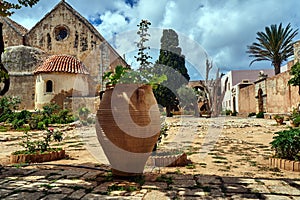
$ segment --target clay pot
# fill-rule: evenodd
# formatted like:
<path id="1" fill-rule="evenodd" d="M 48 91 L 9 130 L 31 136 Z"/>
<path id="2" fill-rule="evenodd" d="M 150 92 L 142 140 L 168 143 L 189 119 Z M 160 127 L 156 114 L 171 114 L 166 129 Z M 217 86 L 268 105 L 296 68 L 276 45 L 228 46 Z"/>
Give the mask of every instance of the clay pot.
<path id="1" fill-rule="evenodd" d="M 97 136 L 105 154 L 111 165 L 113 175 L 122 176 L 130 176 L 143 174 L 145 164 L 153 149 L 158 139 L 160 131 L 160 115 L 157 103 L 152 91 L 152 87 L 148 85 L 128 84 L 119 84 L 112 88 L 107 89 L 104 94 L 97 113 L 97 121 L 96 126 Z"/>
<path id="2" fill-rule="evenodd" d="M 276 118 L 275 121 L 276 119 L 277 125 L 282 125 L 284 120 L 283 118 Z"/>

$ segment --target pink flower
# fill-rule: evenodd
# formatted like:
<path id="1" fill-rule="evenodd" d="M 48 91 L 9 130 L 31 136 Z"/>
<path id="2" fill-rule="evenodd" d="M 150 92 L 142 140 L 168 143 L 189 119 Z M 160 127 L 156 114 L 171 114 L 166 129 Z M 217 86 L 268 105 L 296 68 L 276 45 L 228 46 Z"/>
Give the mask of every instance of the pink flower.
<path id="1" fill-rule="evenodd" d="M 48 129 L 51 133 L 52 131 L 53 133 L 54 129 L 53 127 L 49 127 Z"/>

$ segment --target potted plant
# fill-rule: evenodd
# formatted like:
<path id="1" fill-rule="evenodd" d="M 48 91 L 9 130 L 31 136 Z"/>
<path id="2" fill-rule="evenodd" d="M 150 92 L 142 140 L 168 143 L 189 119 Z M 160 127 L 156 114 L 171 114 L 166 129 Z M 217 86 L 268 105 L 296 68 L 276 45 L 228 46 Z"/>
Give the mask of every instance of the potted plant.
<path id="1" fill-rule="evenodd" d="M 300 114 L 297 109 L 294 109 L 291 115 L 290 120 L 290 125 L 293 127 L 298 127 L 300 124 Z"/>
<path id="2" fill-rule="evenodd" d="M 299 161 L 300 157 L 299 152 L 300 154 L 300 129 L 290 128 L 289 130 L 285 130 L 274 133 L 277 135 L 273 137 L 273 141 L 269 144 L 271 144 L 272 148 L 275 152 L 274 156 L 270 158 L 270 166 L 274 168 L 275 167 L 281 168 L 283 169 L 296 171 L 300 171 L 300 163 Z"/>
<path id="3" fill-rule="evenodd" d="M 31 134 L 27 131 L 24 132 L 23 141 L 19 144 L 25 149 L 13 152 L 10 157 L 10 162 L 13 163 L 25 163 L 44 162 L 48 161 L 57 160 L 65 157 L 65 150 L 64 150 L 60 148 L 51 148 L 50 146 L 50 142 L 54 140 L 54 141 L 58 142 L 62 141 L 62 132 L 56 130 L 56 131 L 52 128 L 48 128 L 43 134 L 43 139 L 39 140 L 35 140 L 33 139 L 33 135 Z"/>
<path id="4" fill-rule="evenodd" d="M 282 125 L 284 120 L 284 117 L 279 115 L 276 115 L 273 117 L 277 123 L 277 125 Z"/>
<path id="5" fill-rule="evenodd" d="M 153 149 L 160 135 L 160 112 L 152 90 L 154 80 L 158 83 L 166 78 L 164 75 L 159 78 L 155 77 L 147 83 L 140 83 L 136 80 L 142 80 L 144 75 L 123 66 L 117 66 L 114 71 L 106 72 L 103 77 L 107 82 L 107 86 L 97 111 L 97 120 L 96 127 L 98 139 L 112 167 L 112 174 L 119 176 L 130 176 L 143 174 L 145 164 Z"/>

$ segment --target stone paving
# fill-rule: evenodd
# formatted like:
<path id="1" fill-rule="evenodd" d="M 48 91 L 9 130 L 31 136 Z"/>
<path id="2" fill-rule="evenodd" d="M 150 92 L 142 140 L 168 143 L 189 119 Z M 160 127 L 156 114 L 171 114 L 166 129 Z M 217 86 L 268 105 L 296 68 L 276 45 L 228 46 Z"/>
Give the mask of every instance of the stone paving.
<path id="1" fill-rule="evenodd" d="M 179 146 L 174 141 L 180 142 L 185 148 L 192 147 L 189 157 L 194 161 L 191 170 L 187 166 L 168 168 L 164 167 L 147 169 L 143 177 L 130 178 L 126 180 L 112 176 L 109 166 L 95 162 L 91 158 L 85 157 L 87 154 L 83 144 L 79 137 L 70 131 L 66 133 L 64 147 L 71 156 L 61 161 L 27 165 L 15 164 L 17 165 L 5 164 L 0 165 L 0 199 L 20 199 L 24 200 L 47 199 L 62 199 L 66 200 L 77 199 L 87 200 L 92 199 L 134 199 L 138 200 L 191 199 L 300 199 L 300 173 L 292 174 L 286 171 L 272 171 L 263 163 L 259 162 L 255 157 L 268 157 L 271 153 L 269 146 L 262 142 L 263 138 L 269 138 L 274 131 L 288 128 L 274 126 L 272 121 L 262 121 L 242 119 L 232 121 L 228 120 L 221 125 L 213 123 L 214 127 L 219 126 L 223 129 L 218 141 L 210 151 L 205 161 L 197 161 L 198 154 L 193 154 L 202 152 L 197 139 L 193 144 L 186 141 L 195 135 L 199 139 L 204 137 L 203 133 L 207 129 L 209 121 L 202 121 L 199 126 L 199 118 L 192 121 L 171 124 L 173 130 L 178 130 L 173 136 L 172 142 L 165 143 L 166 147 Z M 3 133 L 0 138 L 1 157 L 8 156 L 10 152 L 17 149 L 18 138 L 22 133 L 11 135 L 7 133 Z M 246 134 L 246 138 L 237 137 L 242 134 Z M 235 130 L 240 134 L 232 134 Z M 190 136 L 186 133 L 195 133 Z M 90 132 L 88 128 L 84 133 Z M 97 141 L 92 137 L 92 141 Z"/>
<path id="2" fill-rule="evenodd" d="M 155 172 L 149 173 L 145 173 L 143 177 L 130 178 L 126 180 L 117 178 L 112 176 L 108 166 L 89 167 L 79 166 L 45 165 L 33 165 L 29 166 L 16 166 L 4 167 L 1 169 L 0 182 L 0 199 L 28 199 L 32 200 L 39 199 L 66 199 L 80 199 L 84 200 L 93 199 L 132 199 L 136 200 L 169 199 L 300 199 L 300 179 L 272 178 L 261 178 L 231 177 L 211 175 L 172 173 L 159 173 Z"/>

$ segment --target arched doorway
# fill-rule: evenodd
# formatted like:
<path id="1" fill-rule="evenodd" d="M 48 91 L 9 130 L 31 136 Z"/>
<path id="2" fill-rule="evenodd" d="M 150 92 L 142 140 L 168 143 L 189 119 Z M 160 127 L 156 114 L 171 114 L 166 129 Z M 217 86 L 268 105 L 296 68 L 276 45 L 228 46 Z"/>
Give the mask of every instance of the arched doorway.
<path id="1" fill-rule="evenodd" d="M 238 112 L 236 110 L 236 97 L 234 95 L 233 100 L 233 113 L 234 113 Z"/>
<path id="2" fill-rule="evenodd" d="M 262 89 L 259 89 L 258 92 L 258 111 L 260 112 L 264 112 L 263 101 L 263 93 Z"/>
<path id="3" fill-rule="evenodd" d="M 50 92 L 48 93 L 53 92 L 53 82 L 50 80 L 49 79 L 46 83 L 46 92 Z"/>

